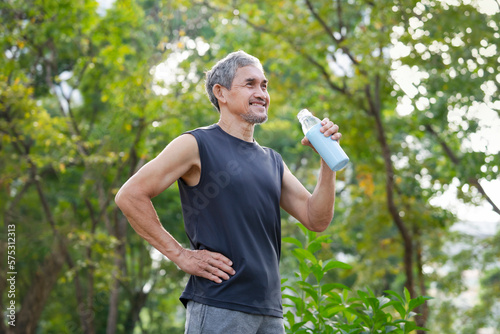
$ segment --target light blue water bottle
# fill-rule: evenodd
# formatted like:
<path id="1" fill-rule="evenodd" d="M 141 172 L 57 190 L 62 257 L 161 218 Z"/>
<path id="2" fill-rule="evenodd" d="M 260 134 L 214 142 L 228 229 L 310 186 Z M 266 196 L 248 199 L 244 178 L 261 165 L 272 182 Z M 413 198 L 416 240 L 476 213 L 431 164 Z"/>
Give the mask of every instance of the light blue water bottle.
<path id="1" fill-rule="evenodd" d="M 339 144 L 338 141 L 332 140 L 331 137 L 325 137 L 324 133 L 320 132 L 320 128 L 322 127 L 320 119 L 312 115 L 311 112 L 306 109 L 302 109 L 297 116 L 302 126 L 302 129 L 305 135 L 322 158 L 333 171 L 338 171 L 344 168 L 350 160 Z"/>

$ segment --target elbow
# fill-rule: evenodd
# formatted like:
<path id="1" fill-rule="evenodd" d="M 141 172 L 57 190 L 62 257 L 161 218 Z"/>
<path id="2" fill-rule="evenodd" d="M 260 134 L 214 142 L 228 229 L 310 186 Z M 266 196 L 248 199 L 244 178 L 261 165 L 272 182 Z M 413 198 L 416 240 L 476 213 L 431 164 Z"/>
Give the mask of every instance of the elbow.
<path id="1" fill-rule="evenodd" d="M 312 195 L 309 199 L 307 206 L 307 224 L 304 224 L 305 227 L 311 231 L 316 232 L 322 232 L 326 230 L 330 224 L 333 219 L 334 215 L 334 207 L 333 203 L 321 203 L 317 204 L 317 201 L 312 201 Z"/>
<path id="2" fill-rule="evenodd" d="M 323 223 L 316 224 L 308 228 L 310 231 L 319 233 L 325 231 L 329 225 L 329 221 L 327 224 L 321 224 Z"/>
<path id="3" fill-rule="evenodd" d="M 121 210 L 125 215 L 131 207 L 135 207 L 139 204 L 151 199 L 152 197 L 142 191 L 139 187 L 131 186 L 126 184 L 121 188 L 120 188 L 116 195 L 114 199 L 115 203 Z"/>
<path id="4" fill-rule="evenodd" d="M 322 219 L 319 219 L 311 223 L 307 228 L 311 231 L 321 233 L 319 232 L 324 232 L 328 227 L 333 219 L 333 213 L 327 217 L 323 217 Z"/>
<path id="5" fill-rule="evenodd" d="M 116 205 L 123 211 L 123 209 L 126 205 L 125 203 L 127 200 L 126 192 L 125 194 L 122 187 L 117 193 L 115 196 L 114 200 Z"/>
<path id="6" fill-rule="evenodd" d="M 119 190 L 115 196 L 114 201 L 116 205 L 120 208 L 123 201 L 122 194 L 121 190 Z"/>

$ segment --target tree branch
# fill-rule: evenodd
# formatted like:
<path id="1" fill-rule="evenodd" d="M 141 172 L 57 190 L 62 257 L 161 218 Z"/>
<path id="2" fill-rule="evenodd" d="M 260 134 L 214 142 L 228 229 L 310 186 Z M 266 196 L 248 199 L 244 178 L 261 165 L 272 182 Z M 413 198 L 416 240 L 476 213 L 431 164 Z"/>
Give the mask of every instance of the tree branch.
<path id="1" fill-rule="evenodd" d="M 459 165 L 460 163 L 460 159 L 458 158 L 447 144 L 447 143 L 440 139 L 438 135 L 431 126 L 430 124 L 425 124 L 425 128 L 433 137 L 437 139 L 441 147 L 442 147 L 446 154 L 455 165 Z"/>
<path id="2" fill-rule="evenodd" d="M 326 32 L 327 34 L 332 40 L 334 44 L 339 44 L 342 40 L 342 38 L 338 40 L 335 36 L 333 31 L 315 10 L 310 0 L 306 0 L 306 4 L 309 10 L 314 17 L 320 24 Z M 340 6 L 339 1 L 337 1 L 338 6 Z"/>
<path id="3" fill-rule="evenodd" d="M 434 129 L 432 128 L 430 124 L 425 124 L 425 128 L 439 143 L 448 157 L 449 157 L 453 164 L 457 166 L 461 164 L 461 159 L 455 154 L 445 141 L 441 140 L 441 139 Z M 486 201 L 491 205 L 494 212 L 500 215 L 500 208 L 496 204 L 486 192 L 479 182 L 479 179 L 475 177 L 470 177 L 467 181 L 477 189 L 481 194 Z"/>
<path id="4" fill-rule="evenodd" d="M 282 38 L 299 54 L 304 57 L 313 65 L 318 69 L 326 81 L 329 87 L 333 90 L 341 93 L 346 95 L 350 95 L 349 94 L 345 87 L 341 87 L 336 84 L 331 80 L 330 75 L 324 66 L 323 66 L 313 58 L 310 54 L 306 52 L 295 43 L 291 38 L 286 35 L 281 35 L 281 39 Z M 240 18 L 254 29 L 261 32 L 267 33 L 276 37 L 280 34 L 267 29 L 263 27 L 256 25 L 249 20 L 243 17 Z"/>
<path id="5" fill-rule="evenodd" d="M 336 1 L 337 5 L 337 11 L 338 27 L 339 33 L 341 37 L 339 41 L 340 42 L 342 42 L 344 39 L 345 38 L 343 34 L 342 33 L 342 29 L 345 28 L 347 29 L 345 25 L 344 24 L 342 14 L 342 4 L 341 0 L 338 0 Z"/>
<path id="6" fill-rule="evenodd" d="M 493 201 L 490 196 L 487 195 L 486 192 L 479 182 L 480 181 L 476 178 L 470 178 L 469 181 L 469 183 L 476 187 L 478 190 L 492 207 L 493 211 L 500 215 L 500 209 Z"/>
<path id="7" fill-rule="evenodd" d="M 342 34 L 342 28 L 345 28 L 341 15 L 342 15 L 341 3 L 340 0 L 337 1 L 337 13 L 339 20 L 339 35 L 341 36 L 338 40 L 335 36 L 332 30 L 315 10 L 310 1 L 311 0 L 306 0 L 306 4 L 314 18 L 318 21 L 325 31 L 329 37 L 331 37 L 335 45 L 339 46 L 341 49 L 349 58 L 354 65 L 359 65 L 359 62 L 355 58 L 347 47 L 338 45 L 344 40 L 344 36 Z M 359 71 L 365 75 L 368 74 L 363 70 Z"/>

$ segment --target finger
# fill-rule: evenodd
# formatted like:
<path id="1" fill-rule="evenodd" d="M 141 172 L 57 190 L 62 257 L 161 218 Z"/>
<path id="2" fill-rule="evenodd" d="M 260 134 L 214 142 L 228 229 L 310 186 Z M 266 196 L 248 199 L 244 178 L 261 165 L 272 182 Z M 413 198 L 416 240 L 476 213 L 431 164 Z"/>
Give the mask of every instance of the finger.
<path id="1" fill-rule="evenodd" d="M 336 133 L 330 137 L 334 140 L 339 141 L 342 136 L 342 134 L 338 132 Z"/>
<path id="2" fill-rule="evenodd" d="M 223 262 L 208 259 L 205 261 L 198 263 L 198 269 L 195 275 L 198 276 L 203 277 L 217 283 L 221 283 L 224 280 L 229 280 L 230 278 L 228 273 L 218 268 L 216 265 L 221 265 Z M 225 269 L 234 273 L 234 270 L 230 267 L 224 264 L 222 265 L 227 267 Z"/>
<path id="3" fill-rule="evenodd" d="M 207 276 L 206 278 L 214 282 L 219 284 L 223 282 L 223 278 L 222 280 L 219 276 L 212 274 L 208 274 L 208 278 Z"/>
<path id="4" fill-rule="evenodd" d="M 333 135 L 338 132 L 339 128 L 339 126 L 335 124 L 332 123 L 332 126 L 327 129 L 324 133 L 324 135 L 328 137 Z"/>
<path id="5" fill-rule="evenodd" d="M 208 262 L 213 266 L 231 275 L 235 275 L 235 271 L 232 267 L 232 262 L 230 259 L 219 253 L 210 253 L 211 256 L 213 260 Z"/>
<path id="6" fill-rule="evenodd" d="M 328 118 L 324 118 L 321 122 L 322 127 L 320 128 L 320 132 L 324 133 L 330 126 L 334 122 L 330 122 Z"/>
<path id="7" fill-rule="evenodd" d="M 325 134 L 325 136 L 329 136 L 333 134 L 334 132 L 338 130 L 338 126 L 335 125 L 332 121 L 328 121 L 327 123 L 323 125 L 320 129 L 320 133 L 321 132 Z"/>
<path id="8" fill-rule="evenodd" d="M 230 266 L 223 262 L 213 259 L 207 262 L 212 268 L 212 273 L 216 274 L 220 273 L 224 273 L 223 274 L 218 276 L 225 278 L 223 279 L 229 279 L 229 275 L 233 275 L 235 274 L 235 270 Z"/>
<path id="9" fill-rule="evenodd" d="M 206 271 L 204 275 L 199 275 L 202 277 L 212 281 L 216 283 L 222 283 L 222 279 L 219 277 L 211 273 Z"/>
<path id="10" fill-rule="evenodd" d="M 192 273 L 191 271 L 191 274 L 197 276 L 205 278 L 215 282 L 218 283 L 222 282 L 222 278 L 217 275 L 218 269 L 213 267 L 207 260 L 209 259 L 205 258 L 204 260 L 201 260 L 196 263 L 196 267 Z"/>
<path id="11" fill-rule="evenodd" d="M 215 267 L 213 267 L 209 269 L 209 273 L 212 275 L 224 280 L 228 280 L 230 279 L 230 275 L 222 270 Z"/>
<path id="12" fill-rule="evenodd" d="M 310 146 L 311 145 L 309 139 L 308 141 L 307 137 L 305 137 L 301 140 L 301 144 L 306 146 Z"/>
<path id="13" fill-rule="evenodd" d="M 225 256 L 219 253 L 214 252 L 210 252 L 210 256 L 214 259 L 223 262 L 229 266 L 233 266 L 231 265 L 233 264 L 231 260 Z"/>

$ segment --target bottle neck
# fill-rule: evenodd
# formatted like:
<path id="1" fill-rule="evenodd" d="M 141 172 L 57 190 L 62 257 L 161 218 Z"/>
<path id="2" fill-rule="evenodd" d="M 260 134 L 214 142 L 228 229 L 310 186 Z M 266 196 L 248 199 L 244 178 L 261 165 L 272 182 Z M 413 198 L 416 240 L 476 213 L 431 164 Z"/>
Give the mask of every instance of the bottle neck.
<path id="1" fill-rule="evenodd" d="M 308 110 L 302 110 L 298 115 L 299 122 L 301 123 L 303 132 L 305 134 L 314 126 L 319 123 L 320 123 L 320 120 L 316 117 L 311 114 Z"/>

